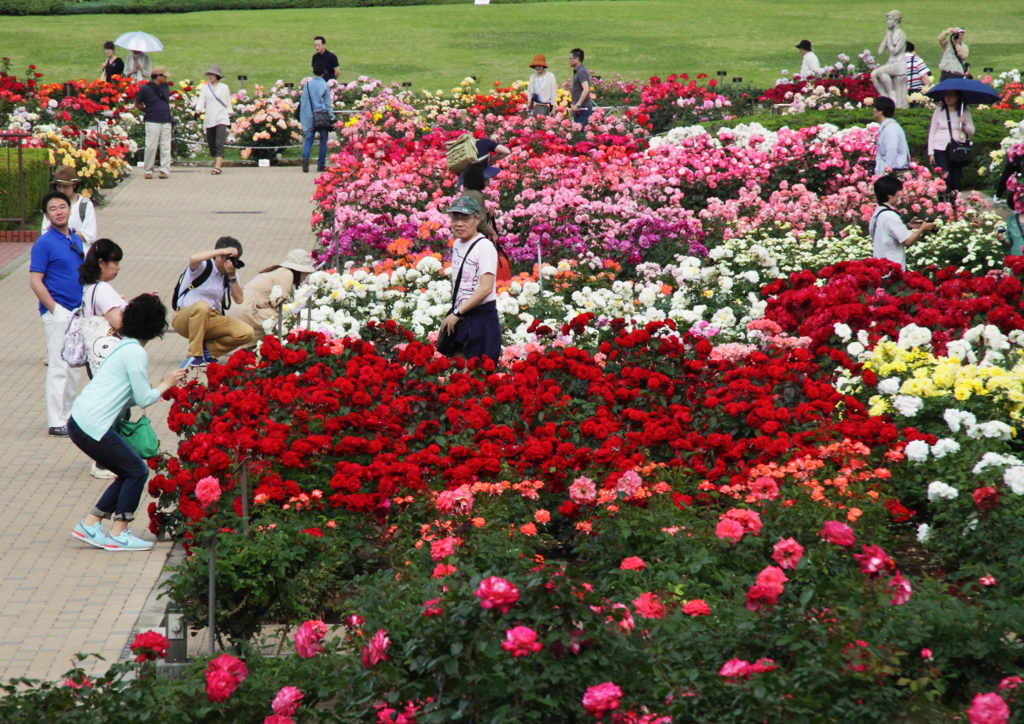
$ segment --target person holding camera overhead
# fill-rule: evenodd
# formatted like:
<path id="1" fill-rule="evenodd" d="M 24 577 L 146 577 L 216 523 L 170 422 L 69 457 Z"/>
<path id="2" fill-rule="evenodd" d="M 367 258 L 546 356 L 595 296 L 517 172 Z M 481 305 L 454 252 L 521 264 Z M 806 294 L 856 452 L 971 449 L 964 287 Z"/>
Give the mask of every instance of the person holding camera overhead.
<path id="1" fill-rule="evenodd" d="M 955 78 L 969 77 L 969 65 L 967 61 L 969 50 L 967 44 L 963 42 L 965 34 L 964 28 L 955 27 L 944 30 L 938 37 L 938 41 L 943 52 L 939 65 L 940 75 L 940 81 Z"/>
<path id="2" fill-rule="evenodd" d="M 189 340 L 188 355 L 181 365 L 182 369 L 200 368 L 237 349 L 251 345 L 254 338 L 253 329 L 243 321 L 224 316 L 224 312 L 234 303 L 242 304 L 244 297 L 243 290 L 238 278 L 237 270 L 245 266 L 241 259 L 242 245 L 234 238 L 226 236 L 218 239 L 213 250 L 196 253 L 190 257 L 188 266 L 179 279 L 172 298 L 172 306 L 175 312 L 171 325 L 177 333 Z"/>

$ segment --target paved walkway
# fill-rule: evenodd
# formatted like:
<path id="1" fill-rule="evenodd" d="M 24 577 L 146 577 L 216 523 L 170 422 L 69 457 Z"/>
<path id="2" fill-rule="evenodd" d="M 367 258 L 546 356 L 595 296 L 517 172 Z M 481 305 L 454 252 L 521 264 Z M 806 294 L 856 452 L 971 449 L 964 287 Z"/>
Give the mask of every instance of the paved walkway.
<path id="1" fill-rule="evenodd" d="M 16 676 L 55 679 L 71 667 L 75 652 L 99 653 L 110 663 L 118 660 L 172 545 L 162 542 L 152 553 L 113 553 L 94 549 L 69 537 L 73 525 L 91 508 L 108 482 L 89 477 L 90 462 L 69 440 L 48 437 L 44 398 L 45 340 L 34 297 L 28 286 L 28 262 L 0 281 L 0 304 L 4 317 L 4 344 L 0 357 L 5 382 L 0 388 L 0 563 L 0 681 Z M 99 233 L 118 242 L 126 253 L 114 288 L 127 297 L 155 290 L 169 303 L 173 287 L 191 252 L 212 248 L 217 237 L 231 234 L 245 246 L 243 282 L 268 265 L 280 261 L 291 248 L 310 248 L 313 238 L 309 231 L 314 173 L 304 174 L 297 168 L 227 168 L 221 176 L 211 176 L 206 168 L 176 169 L 169 180 L 145 180 L 138 173 L 109 194 L 110 201 L 98 214 Z M 148 346 L 152 382 L 184 359 L 186 343 L 173 332 Z M 172 450 L 177 440 L 164 424 L 169 403 L 161 401 L 149 409 L 163 448 Z M 133 532 L 149 540 L 145 510 L 150 500 L 144 496 Z M 93 671 L 105 671 L 105 663 L 90 665 Z"/>

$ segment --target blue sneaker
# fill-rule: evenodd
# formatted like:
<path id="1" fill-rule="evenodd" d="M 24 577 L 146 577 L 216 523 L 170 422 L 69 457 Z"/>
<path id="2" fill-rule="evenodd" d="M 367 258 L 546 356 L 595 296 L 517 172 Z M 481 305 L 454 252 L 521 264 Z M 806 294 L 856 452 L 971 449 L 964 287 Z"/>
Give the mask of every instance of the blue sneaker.
<path id="1" fill-rule="evenodd" d="M 103 531 L 101 521 L 89 527 L 84 524 L 84 519 L 76 525 L 71 533 L 72 537 L 83 541 L 95 547 L 105 549 L 108 541 L 107 537 Z"/>
<path id="2" fill-rule="evenodd" d="M 203 359 L 207 365 L 215 362 L 217 360 L 213 357 L 212 357 L 204 345 L 203 350 Z"/>
<path id="3" fill-rule="evenodd" d="M 209 364 L 204 357 L 198 356 L 193 357 L 186 357 L 179 367 L 179 369 L 188 369 L 205 367 Z"/>
<path id="4" fill-rule="evenodd" d="M 155 544 L 153 542 L 141 540 L 133 535 L 129 529 L 125 529 L 120 535 L 108 535 L 105 549 L 112 551 L 148 551 L 153 549 Z"/>

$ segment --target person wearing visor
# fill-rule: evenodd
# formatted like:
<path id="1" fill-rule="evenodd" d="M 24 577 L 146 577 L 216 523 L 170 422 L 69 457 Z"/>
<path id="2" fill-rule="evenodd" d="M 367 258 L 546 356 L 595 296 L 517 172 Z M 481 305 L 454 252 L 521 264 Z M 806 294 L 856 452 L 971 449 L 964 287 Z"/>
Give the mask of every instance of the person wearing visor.
<path id="1" fill-rule="evenodd" d="M 462 345 L 462 353 L 465 358 L 487 357 L 497 364 L 501 354 L 501 330 L 496 301 L 496 284 L 498 265 L 498 251 L 494 244 L 477 230 L 483 214 L 479 204 L 470 196 L 461 196 L 450 208 L 448 213 L 455 240 L 452 249 L 451 275 L 453 287 L 452 309 L 440 326 Z"/>

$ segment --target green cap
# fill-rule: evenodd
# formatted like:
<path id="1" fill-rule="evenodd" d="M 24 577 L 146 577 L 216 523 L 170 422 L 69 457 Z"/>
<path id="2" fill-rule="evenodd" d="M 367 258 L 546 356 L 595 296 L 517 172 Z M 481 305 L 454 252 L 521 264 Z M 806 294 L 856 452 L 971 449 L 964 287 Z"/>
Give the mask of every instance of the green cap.
<path id="1" fill-rule="evenodd" d="M 476 200 L 468 196 L 462 196 L 456 200 L 454 204 L 449 208 L 448 213 L 455 213 L 472 214 L 481 215 L 481 210 Z"/>

